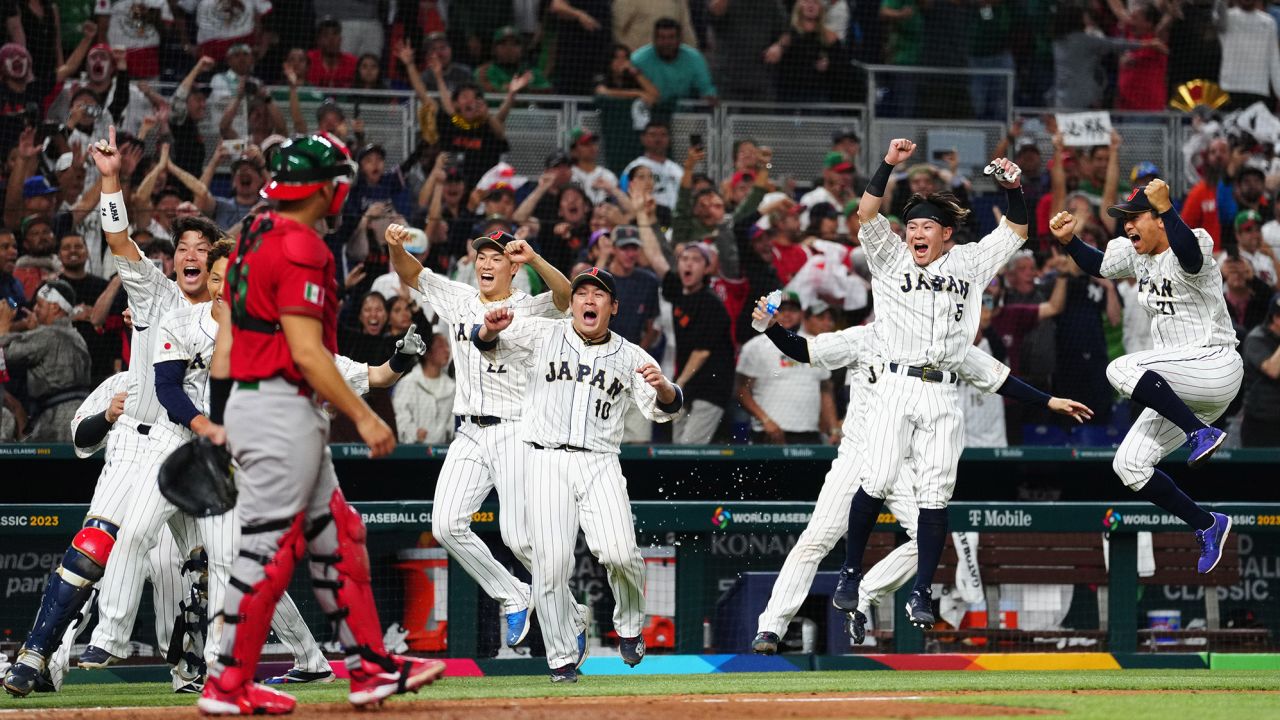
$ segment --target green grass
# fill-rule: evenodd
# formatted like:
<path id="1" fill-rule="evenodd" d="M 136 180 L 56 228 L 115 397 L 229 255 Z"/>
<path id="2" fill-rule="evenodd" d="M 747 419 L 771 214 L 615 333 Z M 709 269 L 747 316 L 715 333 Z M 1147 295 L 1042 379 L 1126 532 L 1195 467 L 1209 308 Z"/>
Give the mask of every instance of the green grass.
<path id="1" fill-rule="evenodd" d="M 1122 671 L 1042 672 L 940 672 L 870 671 L 631 676 L 584 676 L 576 686 L 552 686 L 544 675 L 447 679 L 410 698 L 420 700 L 640 695 L 768 693 L 776 695 L 791 693 L 960 692 L 960 696 L 939 698 L 943 701 L 1063 710 L 1068 718 L 1156 718 L 1164 720 L 1195 716 L 1196 720 L 1256 718 L 1280 717 L 1280 673 L 1272 671 L 1132 670 Z M 97 685 L 68 685 L 61 694 L 36 694 L 21 701 L 8 698 L 0 699 L 0 710 L 17 709 L 152 706 L 191 706 L 195 699 L 189 695 L 174 695 L 162 683 L 114 683 Z M 289 688 L 304 703 L 345 702 L 345 682 Z M 1065 694 L 1074 690 L 1157 691 L 1161 694 L 1105 696 Z M 981 695 L 977 692 L 1034 691 L 1016 695 Z M 1244 691 L 1271 691 L 1275 694 L 1247 695 Z M 1236 691 L 1197 695 L 1194 691 Z"/>

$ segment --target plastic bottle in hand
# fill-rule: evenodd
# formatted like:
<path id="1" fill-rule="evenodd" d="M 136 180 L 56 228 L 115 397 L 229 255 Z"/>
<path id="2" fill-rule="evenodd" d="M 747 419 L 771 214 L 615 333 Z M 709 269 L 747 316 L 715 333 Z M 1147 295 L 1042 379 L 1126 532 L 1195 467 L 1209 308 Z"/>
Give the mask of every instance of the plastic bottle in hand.
<path id="1" fill-rule="evenodd" d="M 773 290 L 766 298 L 766 305 L 765 310 L 767 314 L 771 316 L 775 314 L 781 302 L 783 295 L 781 290 Z M 768 319 L 760 320 L 752 319 L 752 327 L 758 332 L 764 332 L 768 326 Z"/>

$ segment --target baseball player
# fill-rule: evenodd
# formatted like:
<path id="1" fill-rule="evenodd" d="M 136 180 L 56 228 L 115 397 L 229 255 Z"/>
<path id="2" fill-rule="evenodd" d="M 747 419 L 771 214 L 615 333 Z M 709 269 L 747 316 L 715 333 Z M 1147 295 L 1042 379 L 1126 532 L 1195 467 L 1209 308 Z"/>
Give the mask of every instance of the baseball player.
<path id="1" fill-rule="evenodd" d="M 456 372 L 454 406 L 456 433 L 438 478 L 433 501 L 432 534 L 489 596 L 502 604 L 507 626 L 506 643 L 514 647 L 527 635 L 530 619 L 530 588 L 501 565 L 470 526 L 472 516 L 493 489 L 505 511 L 499 514 L 502 540 L 525 567 L 532 570 L 532 554 L 523 503 L 527 449 L 517 436 L 517 426 L 527 405 L 524 374 L 512 371 L 513 362 L 500 353 L 483 356 L 469 341 L 470 330 L 495 306 L 507 306 L 523 316 L 562 318 L 569 305 L 569 281 L 527 244 L 502 231 L 473 239 L 477 288 L 448 279 L 425 268 L 403 248 L 408 234 L 400 225 L 391 225 L 385 233 L 394 269 L 403 283 L 420 291 L 448 328 Z M 532 297 L 510 284 L 524 263 L 534 268 L 551 290 Z M 579 605 L 581 644 L 585 652 L 586 607 Z"/>
<path id="2" fill-rule="evenodd" d="M 1051 231 L 1081 268 L 1095 277 L 1138 279 L 1137 302 L 1150 317 L 1154 349 L 1121 356 L 1107 365 L 1107 379 L 1116 390 L 1146 407 L 1117 449 L 1112 467 L 1125 485 L 1146 500 L 1183 520 L 1193 529 L 1201 551 L 1197 571 L 1209 573 L 1219 562 L 1232 520 L 1226 515 L 1207 511 L 1188 497 L 1156 464 L 1179 446 L 1190 445 L 1189 466 L 1196 467 L 1209 459 L 1226 438 L 1225 433 L 1206 424 L 1219 419 L 1239 391 L 1243 376 L 1243 360 L 1235 350 L 1237 339 L 1224 301 L 1220 268 L 1212 254 L 1212 240 L 1204 228 L 1190 229 L 1172 207 L 1167 183 L 1158 179 L 1134 189 L 1125 201 L 1108 209 L 1109 215 L 1123 222 L 1125 236 L 1113 239 L 1102 252 L 1074 237 L 1075 220 L 1063 212 L 1051 219 Z"/>
<path id="3" fill-rule="evenodd" d="M 766 336 L 790 358 L 827 370 L 849 367 L 850 399 L 837 458 L 826 476 L 810 522 L 785 560 L 766 608 L 759 618 L 758 633 L 752 643 L 754 653 L 775 654 L 781 637 L 806 597 L 818 566 L 847 530 L 847 508 L 858 487 L 868 454 L 865 438 L 867 415 L 860 410 L 868 406 L 875 385 L 883 380 L 884 368 L 871 347 L 873 329 L 869 324 L 809 338 L 790 333 L 762 310 L 765 299 L 761 298 L 752 318 L 770 319 Z M 869 570 L 859 587 L 858 607 L 849 613 L 849 631 L 856 645 L 864 641 L 869 609 L 907 582 L 917 570 L 916 522 L 919 510 L 914 490 L 916 474 L 913 460 L 906 461 L 885 502 L 910 538 Z M 1010 375 L 1009 368 L 972 345 L 956 373 L 977 390 L 1031 401 L 1082 421 L 1092 415 L 1088 408 L 1074 401 L 1049 397 Z"/>
<path id="4" fill-rule="evenodd" d="M 97 564 L 78 544 L 89 545 L 96 533 L 87 534 L 82 530 L 55 571 L 50 576 L 33 629 L 4 677 L 5 690 L 15 697 L 23 697 L 34 690 L 58 689 L 68 665 L 71 645 L 87 623 Z M 119 501 L 128 494 L 122 484 L 126 475 L 109 471 L 113 465 L 130 459 L 133 446 L 125 435 L 111 432 L 125 411 L 129 377 L 128 373 L 119 373 L 104 380 L 78 407 L 71 423 L 74 452 L 81 459 L 87 458 L 106 446 L 104 468 L 96 485 L 84 526 L 106 530 L 103 515 L 116 513 Z M 146 556 L 146 571 L 152 585 L 157 648 L 168 648 L 180 600 L 185 594 L 180 568 L 184 560 L 172 536 L 165 532 L 156 548 Z M 175 674 L 178 689 L 186 687 L 199 671 L 184 664 Z"/>
<path id="5" fill-rule="evenodd" d="M 340 213 L 356 171 L 347 147 L 327 135 L 298 136 L 280 145 L 269 161 L 273 178 L 261 193 L 276 204 L 276 209 L 257 216 L 242 234 L 230 264 L 224 296 L 231 313 L 230 379 L 235 383 L 225 410 L 227 442 L 238 465 L 236 515 L 243 529 L 225 595 L 220 652 L 210 671 L 197 707 L 206 714 L 287 714 L 297 702 L 287 694 L 253 681 L 274 608 L 286 589 L 298 558 L 306 551 L 317 600 L 335 626 L 350 677 L 349 702 L 359 707 L 376 704 L 394 694 L 415 691 L 444 673 L 443 662 L 395 656 L 386 651 L 372 593 L 365 527 L 358 512 L 348 504 L 339 488 L 327 446 L 329 418 L 316 410 L 319 399 L 351 418 L 375 459 L 395 449 L 394 433 L 345 382 L 335 363 L 338 302 L 333 255 L 314 228 L 319 223 Z"/>
<path id="6" fill-rule="evenodd" d="M 857 609 L 862 556 L 886 496 L 899 476 L 901 464 L 909 452 L 916 465 L 918 569 L 915 585 L 906 608 L 911 623 L 927 629 L 933 626 L 931 586 L 947 534 L 946 506 L 952 494 L 964 436 L 956 373 L 970 349 L 978 327 L 983 288 L 1026 240 L 1028 214 L 1018 179 L 1020 170 L 1003 157 L 994 161 L 997 181 L 1007 192 L 1009 207 L 998 228 L 979 242 L 946 249 L 956 224 L 968 215 L 949 193 L 914 194 L 905 206 L 906 243 L 892 232 L 889 222 L 877 212 L 893 166 L 908 159 L 917 147 L 910 140 L 894 139 L 859 203 L 860 237 L 871 270 L 878 315 L 872 331 L 874 351 L 887 369 L 871 394 L 863 432 L 868 453 L 863 480 L 850 505 L 847 557 L 832 599 L 835 606 L 850 613 Z"/>
<path id="7" fill-rule="evenodd" d="M 533 580 L 553 682 L 576 682 L 582 652 L 575 642 L 580 621 L 568 587 L 578 529 L 583 529 L 587 544 L 605 568 L 616 602 L 614 618 L 622 660 L 633 667 L 643 659 L 645 563 L 636 544 L 628 494 L 618 459 L 626 412 L 633 403 L 653 422 L 670 422 L 683 404 L 680 388 L 664 377 L 654 360 L 643 350 L 609 330 L 609 321 L 618 311 L 615 279 L 609 272 L 594 267 L 576 275 L 572 283 L 572 318 L 555 319 L 526 316 L 512 324 L 516 314 L 508 307 L 492 308 L 471 334 L 473 344 L 491 358 L 508 357 L 514 371 L 527 375 L 529 414 L 522 423 L 521 438 L 528 445 L 527 512 L 534 552 Z"/>

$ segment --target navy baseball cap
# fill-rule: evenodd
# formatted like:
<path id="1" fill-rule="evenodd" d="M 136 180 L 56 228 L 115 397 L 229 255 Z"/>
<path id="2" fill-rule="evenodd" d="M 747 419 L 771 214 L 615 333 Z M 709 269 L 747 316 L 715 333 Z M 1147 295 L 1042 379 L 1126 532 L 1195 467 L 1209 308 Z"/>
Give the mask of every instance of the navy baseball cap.
<path id="1" fill-rule="evenodd" d="M 498 230 L 488 235 L 477 237 L 472 242 L 472 246 L 477 252 L 487 248 L 496 249 L 503 253 L 507 244 L 517 239 L 509 233 L 504 231 Z"/>
<path id="2" fill-rule="evenodd" d="M 44 175 L 36 175 L 26 179 L 23 184 L 23 194 L 24 198 L 30 198 L 48 195 L 58 192 L 58 188 L 52 185 Z"/>
<path id="3" fill-rule="evenodd" d="M 1127 216 L 1141 214 L 1154 211 L 1145 193 L 1146 185 L 1141 185 L 1133 188 L 1125 201 L 1111 207 L 1107 211 L 1109 216 L 1119 219 L 1123 219 Z"/>
<path id="4" fill-rule="evenodd" d="M 596 267 L 592 267 L 577 274 L 571 282 L 571 291 L 575 290 L 585 284 L 592 284 L 604 290 L 616 299 L 616 282 L 614 276 L 606 270 Z"/>

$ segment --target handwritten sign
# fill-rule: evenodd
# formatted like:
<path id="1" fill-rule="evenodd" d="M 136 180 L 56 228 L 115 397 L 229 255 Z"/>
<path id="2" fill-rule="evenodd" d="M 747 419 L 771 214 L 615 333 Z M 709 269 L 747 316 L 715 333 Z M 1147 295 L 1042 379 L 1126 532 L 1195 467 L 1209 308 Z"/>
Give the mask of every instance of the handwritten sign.
<path id="1" fill-rule="evenodd" d="M 1062 113 L 1056 114 L 1058 129 L 1062 136 L 1065 145 L 1069 147 L 1088 147 L 1102 145 L 1109 145 L 1112 127 L 1109 113 L 1101 111 L 1099 112 Z"/>

